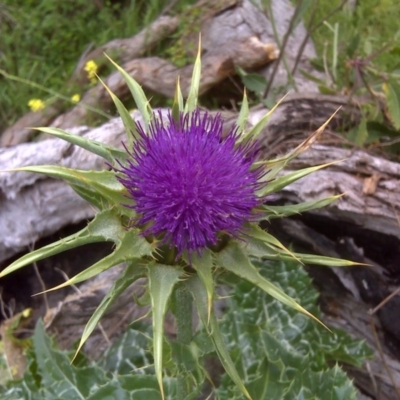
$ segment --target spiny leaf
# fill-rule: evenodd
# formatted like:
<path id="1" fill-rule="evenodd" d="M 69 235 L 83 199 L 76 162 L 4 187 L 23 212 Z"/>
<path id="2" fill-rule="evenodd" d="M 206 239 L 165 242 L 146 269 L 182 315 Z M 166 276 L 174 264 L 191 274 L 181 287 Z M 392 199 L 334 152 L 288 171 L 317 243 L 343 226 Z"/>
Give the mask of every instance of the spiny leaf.
<path id="1" fill-rule="evenodd" d="M 212 252 L 208 249 L 204 249 L 200 257 L 195 253 L 192 257 L 192 266 L 196 269 L 203 284 L 206 289 L 208 302 L 208 317 L 207 322 L 209 322 L 213 302 L 214 290 L 214 284 L 212 272 L 213 263 L 212 258 Z"/>
<path id="2" fill-rule="evenodd" d="M 138 258 L 127 265 L 127 266 L 115 282 L 100 304 L 93 313 L 85 327 L 81 337 L 80 342 L 73 359 L 76 357 L 80 350 L 95 328 L 102 317 L 107 311 L 114 301 L 134 282 L 143 275 L 142 261 Z"/>
<path id="3" fill-rule="evenodd" d="M 38 321 L 34 332 L 33 339 L 34 346 L 38 368 L 42 381 L 43 386 L 48 387 L 48 393 L 54 395 L 50 398 L 55 398 L 56 393 L 63 394 L 63 397 L 73 400 L 85 400 L 89 393 L 89 384 L 80 380 L 74 369 L 70 367 L 68 357 L 64 354 L 57 353 L 51 346 L 50 339 L 46 336 L 42 322 Z M 93 379 L 94 375 L 85 377 Z M 91 384 L 96 383 L 91 381 Z"/>
<path id="4" fill-rule="evenodd" d="M 197 106 L 199 91 L 200 82 L 201 74 L 201 38 L 199 35 L 199 40 L 198 51 L 196 59 L 194 64 L 191 83 L 188 96 L 185 107 L 185 113 L 187 113 L 195 110 Z"/>
<path id="5" fill-rule="evenodd" d="M 114 205 L 118 205 L 130 202 L 125 195 L 126 191 L 123 185 L 116 179 L 116 175 L 114 171 L 109 171 L 105 170 L 101 171 L 86 171 L 57 166 L 29 166 L 15 169 L 13 171 L 26 171 L 45 174 L 54 178 L 62 179 L 69 183 L 76 185 L 82 185 L 91 187 Z"/>
<path id="6" fill-rule="evenodd" d="M 357 395 L 351 396 L 344 389 L 352 386 L 344 372 L 328 367 L 336 362 L 354 365 L 361 365 L 367 356 L 371 354 L 366 345 L 349 337 L 343 332 L 336 330 L 330 332 L 316 324 L 312 320 L 292 309 L 287 307 L 247 281 L 243 280 L 234 284 L 227 300 L 227 306 L 221 326 L 225 341 L 232 352 L 232 358 L 238 370 L 242 371 L 248 391 L 255 399 L 321 399 L 332 398 L 330 400 L 355 399 Z M 294 297 L 301 299 L 304 306 L 318 318 L 321 313 L 316 305 L 319 296 L 306 272 L 297 262 L 276 262 L 256 260 L 252 263 L 259 269 L 260 273 Z M 221 398 L 238 399 L 235 389 L 227 377 L 223 376 L 217 391 L 221 394 Z M 346 384 L 338 375 L 345 378 Z M 330 398 L 326 393 L 333 394 Z"/>
<path id="7" fill-rule="evenodd" d="M 192 294 L 200 317 L 213 343 L 222 364 L 225 370 L 232 380 L 246 397 L 246 398 L 252 400 L 238 373 L 227 349 L 220 331 L 218 322 L 212 309 L 209 317 L 209 311 L 207 290 L 198 276 L 194 275 L 187 282 L 188 287 Z"/>
<path id="8" fill-rule="evenodd" d="M 175 285 L 179 280 L 182 273 L 182 268 L 159 264 L 153 264 L 148 266 L 149 288 L 149 292 L 151 297 L 151 301 L 153 318 L 153 332 L 155 369 L 157 378 L 160 388 L 162 398 L 164 399 L 164 392 L 162 374 L 162 354 L 164 335 L 164 320 L 167 307 L 173 289 Z"/>
<path id="9" fill-rule="evenodd" d="M 277 218 L 281 218 L 320 208 L 325 207 L 343 196 L 344 195 L 337 195 L 326 198 L 299 203 L 299 204 L 280 206 L 276 206 L 262 205 L 261 207 L 265 212 L 262 217 L 268 220 Z"/>
<path id="10" fill-rule="evenodd" d="M 122 75 L 130 90 L 138 108 L 143 118 L 145 124 L 146 132 L 152 118 L 152 110 L 144 92 L 141 86 L 122 68 L 117 64 L 109 57 L 105 53 L 105 55 L 110 61 L 118 70 Z"/>
<path id="11" fill-rule="evenodd" d="M 260 166 L 264 166 L 269 172 L 265 176 L 265 180 L 270 180 L 274 178 L 288 163 L 302 153 L 309 149 L 314 142 L 318 139 L 323 132 L 326 127 L 340 109 L 340 106 L 331 117 L 320 127 L 312 134 L 293 150 L 284 156 L 275 159 L 263 161 L 259 161 L 253 164 L 255 167 Z"/>
<path id="12" fill-rule="evenodd" d="M 145 238 L 142 237 L 137 229 L 131 229 L 126 231 L 121 235 L 120 242 L 111 254 L 107 256 L 63 283 L 42 293 L 45 293 L 82 282 L 93 277 L 110 268 L 125 261 L 132 261 L 140 259 L 145 255 L 151 255 L 153 250 L 151 244 L 147 242 Z"/>
<path id="13" fill-rule="evenodd" d="M 103 81 L 100 77 L 97 77 L 109 94 L 113 101 L 121 118 L 125 128 L 127 132 L 128 142 L 131 146 L 134 140 L 139 140 L 139 135 L 137 130 L 136 125 L 129 112 L 123 104 L 119 99 L 110 89 Z"/>
<path id="14" fill-rule="evenodd" d="M 261 276 L 255 266 L 251 262 L 247 254 L 241 249 L 237 243 L 232 242 L 223 250 L 217 255 L 216 261 L 217 265 L 222 267 L 240 277 L 250 282 L 260 288 L 273 297 L 290 307 L 305 314 L 325 326 L 325 325 L 301 306 L 293 299 L 276 286 Z"/>
<path id="15" fill-rule="evenodd" d="M 280 190 L 292 183 L 314 172 L 327 167 L 334 164 L 341 162 L 343 160 L 339 160 L 328 163 L 312 167 L 305 168 L 300 170 L 289 173 L 283 176 L 277 178 L 267 184 L 264 188 L 259 191 L 258 195 L 262 197 Z"/>
<path id="16" fill-rule="evenodd" d="M 239 133 L 242 135 L 245 129 L 249 113 L 249 106 L 247 97 L 246 90 L 244 90 L 242 103 L 239 115 L 236 124 L 238 128 Z"/>
<path id="17" fill-rule="evenodd" d="M 174 97 L 174 100 L 172 108 L 172 116 L 174 121 L 178 124 L 180 121 L 180 113 L 184 111 L 184 105 L 183 98 L 180 86 L 180 80 L 178 75 L 176 86 Z"/>
<path id="18" fill-rule="evenodd" d="M 281 250 L 289 256 L 295 259 L 301 263 L 301 261 L 289 250 L 276 238 L 274 236 L 263 230 L 257 225 L 253 224 L 246 227 L 246 231 L 251 237 L 259 240 L 265 243 L 269 247 L 273 250 L 277 248 Z"/>
<path id="19" fill-rule="evenodd" d="M 245 133 L 238 139 L 238 143 L 250 141 L 248 140 L 255 140 L 262 131 L 268 122 L 270 118 L 273 113 L 277 108 L 283 102 L 287 95 L 285 95 L 269 112 L 258 121 L 254 127 Z"/>
<path id="20" fill-rule="evenodd" d="M 92 188 L 74 184 L 70 183 L 69 184 L 74 191 L 82 198 L 100 210 L 102 210 L 109 209 L 108 204 L 108 200 L 103 197 L 105 196 L 103 196 L 94 190 Z"/>
<path id="21" fill-rule="evenodd" d="M 249 237 L 246 238 L 246 242 L 243 246 L 244 251 L 249 255 L 261 258 L 266 258 L 272 260 L 289 261 L 293 261 L 292 257 L 284 253 L 285 252 L 274 251 L 264 243 L 260 240 Z M 365 265 L 347 260 L 328 257 L 316 255 L 312 255 L 294 252 L 293 253 L 301 262 L 305 264 L 319 265 L 333 267 L 343 267 L 356 266 Z"/>
<path id="22" fill-rule="evenodd" d="M 97 141 L 85 138 L 78 135 L 71 134 L 65 131 L 58 128 L 48 127 L 39 127 L 35 129 L 59 138 L 89 151 L 94 154 L 98 155 L 111 163 L 116 159 L 120 160 L 124 160 L 127 156 L 126 152 Z"/>
<path id="23" fill-rule="evenodd" d="M 23 267 L 56 254 L 90 243 L 108 241 L 112 241 L 118 243 L 124 230 L 121 224 L 119 215 L 113 208 L 99 213 L 95 217 L 85 228 L 78 232 L 58 241 L 31 252 L 25 255 L 11 264 L 0 273 L 0 278 Z"/>

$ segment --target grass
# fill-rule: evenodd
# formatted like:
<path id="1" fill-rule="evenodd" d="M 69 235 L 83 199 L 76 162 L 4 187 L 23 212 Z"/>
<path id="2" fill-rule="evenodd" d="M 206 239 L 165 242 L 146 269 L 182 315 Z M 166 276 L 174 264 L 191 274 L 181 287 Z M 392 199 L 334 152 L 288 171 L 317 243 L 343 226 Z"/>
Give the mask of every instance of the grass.
<path id="1" fill-rule="evenodd" d="M 52 0 L 3 0 L 0 4 L 0 69 L 11 75 L 36 83 L 61 94 L 69 96 L 75 92 L 76 88 L 66 87 L 66 83 L 71 76 L 81 55 L 90 48 L 94 48 L 116 38 L 122 38 L 131 36 L 138 32 L 161 13 L 165 5 L 164 0 L 139 0 L 109 1 L 99 0 L 95 1 L 79 0 L 56 2 Z M 4 75 L 0 75 L 0 131 L 11 125 L 20 117 L 29 111 L 28 101 L 33 98 L 43 99 L 48 95 L 37 88 L 18 81 L 7 79 Z"/>

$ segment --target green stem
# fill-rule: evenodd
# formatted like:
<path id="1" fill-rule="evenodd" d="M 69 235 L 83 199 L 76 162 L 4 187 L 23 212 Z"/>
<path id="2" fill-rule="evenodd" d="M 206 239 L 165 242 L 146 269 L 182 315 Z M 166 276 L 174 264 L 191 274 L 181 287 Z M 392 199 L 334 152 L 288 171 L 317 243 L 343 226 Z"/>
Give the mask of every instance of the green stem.
<path id="1" fill-rule="evenodd" d="M 179 344 L 188 346 L 191 342 L 193 333 L 192 320 L 193 298 L 182 282 L 178 286 L 175 292 L 175 312 L 177 332 L 177 341 Z M 190 384 L 188 380 L 183 368 L 181 370 L 182 375 L 178 378 L 177 396 L 177 400 L 184 400 L 190 393 Z"/>

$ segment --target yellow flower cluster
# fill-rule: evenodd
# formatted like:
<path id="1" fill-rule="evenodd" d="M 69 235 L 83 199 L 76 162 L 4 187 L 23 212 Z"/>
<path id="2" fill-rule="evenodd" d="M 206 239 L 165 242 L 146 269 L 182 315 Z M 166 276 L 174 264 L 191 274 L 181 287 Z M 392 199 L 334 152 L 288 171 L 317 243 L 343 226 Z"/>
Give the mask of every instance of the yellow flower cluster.
<path id="1" fill-rule="evenodd" d="M 95 61 L 91 60 L 90 60 L 86 62 L 84 69 L 87 73 L 87 75 L 91 83 L 94 84 L 96 83 L 96 75 L 98 68 L 98 66 Z"/>
<path id="2" fill-rule="evenodd" d="M 79 94 L 75 94 L 71 97 L 71 101 L 74 103 L 78 103 L 80 100 L 80 96 Z"/>
<path id="3" fill-rule="evenodd" d="M 40 99 L 31 99 L 30 101 L 29 99 L 28 106 L 30 107 L 31 111 L 36 112 L 41 110 L 45 108 L 45 103 Z"/>

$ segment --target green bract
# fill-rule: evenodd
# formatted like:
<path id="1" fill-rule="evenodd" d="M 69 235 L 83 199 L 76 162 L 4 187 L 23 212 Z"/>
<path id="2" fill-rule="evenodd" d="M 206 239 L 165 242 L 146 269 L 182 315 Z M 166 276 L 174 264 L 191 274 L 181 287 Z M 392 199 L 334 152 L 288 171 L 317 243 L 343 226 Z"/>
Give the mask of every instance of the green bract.
<path id="1" fill-rule="evenodd" d="M 140 226 L 132 226 L 132 222 L 138 219 L 133 200 L 127 197 L 128 192 L 121 182 L 119 169 L 128 157 L 126 152 L 97 142 L 75 136 L 54 128 L 39 128 L 39 129 L 83 148 L 102 157 L 118 171 L 84 171 L 55 166 L 23 167 L 17 170 L 41 173 L 64 180 L 82 197 L 92 204 L 98 211 L 94 219 L 81 231 L 59 241 L 27 254 L 7 267 L 0 275 L 4 276 L 34 262 L 69 249 L 89 243 L 109 241 L 115 245 L 111 254 L 52 290 L 84 281 L 120 263 L 125 263 L 126 268 L 87 323 L 79 345 L 79 351 L 113 301 L 130 285 L 139 278 L 147 277 L 153 320 L 153 344 L 154 366 L 162 397 L 164 398 L 163 378 L 164 317 L 170 306 L 177 317 L 179 350 L 183 361 L 185 351 L 196 353 L 196 346 L 191 329 L 191 300 L 193 299 L 200 319 L 227 373 L 246 398 L 251 398 L 241 379 L 224 341 L 212 304 L 216 298 L 216 285 L 218 276 L 223 271 L 233 274 L 255 286 L 291 308 L 316 319 L 296 301 L 262 275 L 253 260 L 295 260 L 301 263 L 310 263 L 331 266 L 352 266 L 353 262 L 336 259 L 295 253 L 289 250 L 274 237 L 259 227 L 256 221 L 246 221 L 242 230 L 247 234 L 239 240 L 229 235 L 223 236 L 220 244 L 190 254 L 183 252 L 179 258 L 164 242 L 160 248 L 160 238 L 152 235 L 144 237 Z M 268 183 L 257 188 L 257 196 L 262 198 L 280 190 L 289 184 L 327 165 L 322 165 L 297 171 L 284 176 L 276 176 L 297 155 L 308 148 L 322 131 L 322 126 L 318 131 L 287 156 L 271 160 L 262 160 L 255 163 L 253 168 L 263 168 L 265 172 L 263 179 Z M 174 121 L 179 121 L 181 117 L 196 110 L 200 79 L 201 67 L 199 51 L 194 67 L 193 76 L 188 98 L 185 104 L 178 82 L 171 114 Z M 279 218 L 325 206 L 336 200 L 339 196 L 296 205 L 280 206 L 260 205 L 257 220 Z M 236 146 L 251 146 L 267 123 L 270 113 L 265 116 L 249 131 L 245 130 L 249 109 L 245 95 L 237 122 Z M 123 76 L 143 117 L 144 124 L 143 131 L 148 133 L 152 125 L 154 114 L 142 89 L 122 68 L 112 62 Z M 140 131 L 121 101 L 107 88 L 121 117 L 127 132 L 127 146 L 130 150 L 140 138 Z M 179 328 L 185 325 L 185 317 L 189 329 Z"/>

